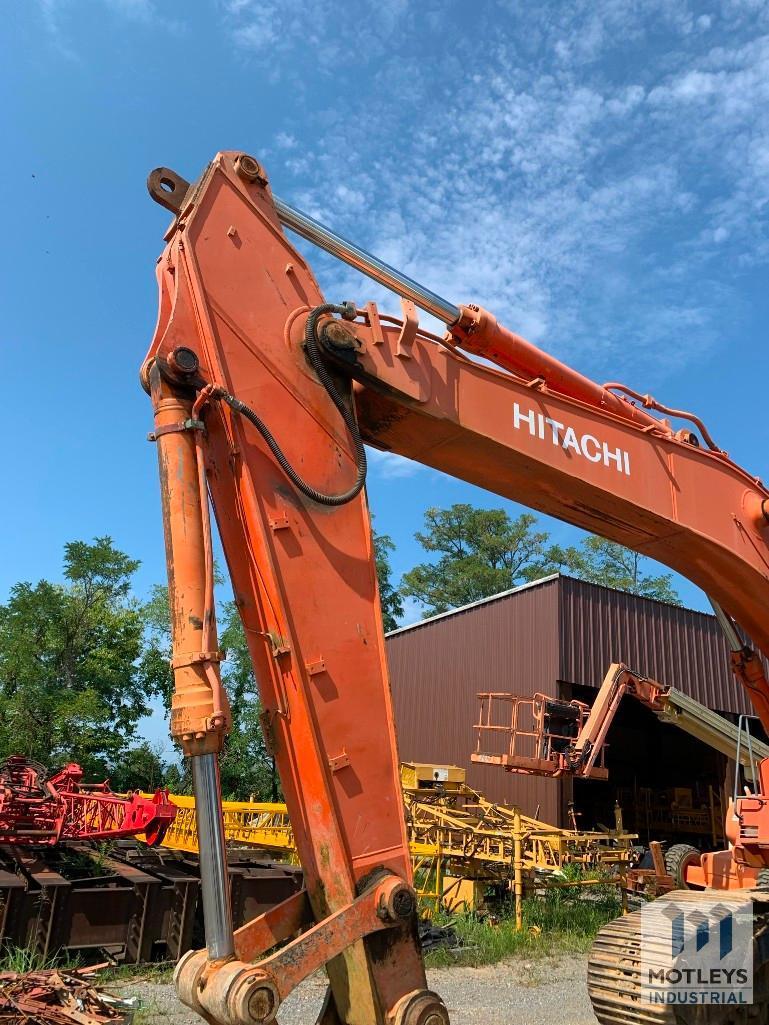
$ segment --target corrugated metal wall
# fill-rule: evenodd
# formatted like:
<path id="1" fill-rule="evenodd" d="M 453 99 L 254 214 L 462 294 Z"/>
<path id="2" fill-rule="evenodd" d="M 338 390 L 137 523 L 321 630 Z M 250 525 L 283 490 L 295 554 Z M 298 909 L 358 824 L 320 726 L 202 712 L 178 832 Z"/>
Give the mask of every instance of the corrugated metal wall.
<path id="1" fill-rule="evenodd" d="M 387 641 L 398 742 L 402 760 L 457 764 L 468 769 L 468 782 L 492 799 L 517 804 L 529 815 L 538 809 L 543 820 L 564 825 L 564 800 L 567 795 L 559 781 L 509 775 L 496 767 L 471 765 L 478 691 L 503 691 L 524 695 L 536 692 L 568 696 L 570 683 L 598 687 L 611 661 L 624 661 L 637 671 L 682 690 L 714 710 L 731 713 L 752 711 L 729 669 L 729 650 L 714 617 L 562 576 L 556 576 L 390 634 Z"/>
<path id="2" fill-rule="evenodd" d="M 511 775 L 496 767 L 470 764 L 470 755 L 476 743 L 472 727 L 477 717 L 479 691 L 507 691 L 524 694 L 536 691 L 556 695 L 558 668 L 558 577 L 552 578 L 507 594 L 388 635 L 387 645 L 400 759 L 454 764 L 468 768 L 468 783 L 494 800 L 517 804 L 526 814 L 534 814 L 538 806 L 543 820 L 555 823 L 560 819 L 560 787 L 558 781 Z"/>
<path id="3" fill-rule="evenodd" d="M 562 576 L 559 580 L 560 663 L 558 673 L 560 681 L 591 686 L 599 686 L 611 661 L 623 661 L 637 672 L 679 689 L 715 711 L 752 712 L 742 690 L 731 673 L 729 648 L 714 617 Z"/>

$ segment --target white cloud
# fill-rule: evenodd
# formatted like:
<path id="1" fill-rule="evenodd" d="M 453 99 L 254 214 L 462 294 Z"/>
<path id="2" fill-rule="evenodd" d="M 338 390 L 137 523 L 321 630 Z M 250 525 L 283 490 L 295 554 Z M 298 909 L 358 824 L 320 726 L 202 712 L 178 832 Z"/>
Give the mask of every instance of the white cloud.
<path id="1" fill-rule="evenodd" d="M 285 150 L 293 150 L 298 146 L 296 138 L 289 133 L 281 131 L 275 136 L 275 144 L 278 149 Z"/>
<path id="2" fill-rule="evenodd" d="M 691 166 L 701 174 L 711 196 L 700 204 L 704 213 L 719 226 L 711 236 L 713 243 L 723 243 L 728 237 L 740 264 L 765 260 L 769 253 L 769 241 L 766 234 L 766 213 L 769 208 L 769 119 L 765 116 L 769 105 L 769 35 L 762 35 L 740 45 L 716 47 L 693 59 L 693 66 L 670 76 L 650 93 L 649 100 L 668 122 L 671 136 L 676 122 L 686 143 L 686 154 Z"/>
<path id="3" fill-rule="evenodd" d="M 409 0 L 389 0 L 385 4 L 374 0 L 358 0 L 344 16 L 333 0 L 222 0 L 226 29 L 235 45 L 255 60 L 269 61 L 269 71 L 273 78 L 289 78 L 302 82 L 308 67 L 321 67 L 331 74 L 340 61 L 361 59 L 355 45 L 363 39 L 354 26 L 365 26 L 365 39 L 361 44 L 365 58 L 384 52 L 388 40 L 401 26 L 409 11 Z M 303 61 L 298 63 L 276 59 L 294 49 L 303 53 Z"/>
<path id="4" fill-rule="evenodd" d="M 273 11 L 269 8 L 263 11 L 256 10 L 253 16 L 244 24 L 236 26 L 232 31 L 232 36 L 235 43 L 242 48 L 258 52 L 267 50 L 278 41 L 278 29 L 274 22 Z"/>
<path id="5" fill-rule="evenodd" d="M 391 452 L 387 452 L 373 448 L 367 446 L 366 452 L 370 469 L 382 479 L 389 480 L 412 477 L 419 473 L 423 468 L 420 464 Z"/>
<path id="6" fill-rule="evenodd" d="M 302 143 L 310 162 L 286 166 L 297 174 L 297 189 L 287 198 L 453 302 L 476 301 L 494 311 L 505 323 L 596 376 L 643 372 L 660 379 L 718 342 L 723 306 L 728 304 L 732 270 L 714 262 L 727 246 L 739 263 L 767 257 L 765 220 L 757 216 L 769 201 L 769 78 L 769 37 L 748 38 L 748 31 L 722 32 L 726 12 L 695 16 L 678 0 L 652 0 L 648 6 L 613 0 L 522 8 L 512 0 L 478 26 L 486 41 L 483 70 L 469 75 L 447 55 L 446 89 L 424 74 L 419 54 L 402 49 L 373 70 L 369 89 L 343 111 L 326 111 L 323 131 Z M 349 270 L 314 253 L 311 258 L 330 297 L 380 300 L 384 293 Z M 349 125 L 377 125 L 374 132 L 358 131 L 349 146 Z M 749 16 L 730 9 L 730 24 L 748 26 Z M 719 25 L 720 46 L 711 48 L 710 23 Z"/>

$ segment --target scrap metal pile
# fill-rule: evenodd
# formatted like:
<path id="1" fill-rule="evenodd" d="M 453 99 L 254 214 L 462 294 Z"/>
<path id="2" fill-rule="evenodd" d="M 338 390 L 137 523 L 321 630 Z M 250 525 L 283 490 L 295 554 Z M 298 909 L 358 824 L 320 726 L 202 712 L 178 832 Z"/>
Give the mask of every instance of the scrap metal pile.
<path id="1" fill-rule="evenodd" d="M 0 1023 L 32 1025 L 105 1025 L 127 1021 L 133 1009 L 127 1002 L 114 999 L 96 989 L 80 972 L 51 969 L 24 973 L 0 972 Z"/>
<path id="2" fill-rule="evenodd" d="M 143 796 L 137 793 L 121 796 L 111 792 L 108 782 L 84 785 L 82 767 L 71 762 L 49 777 L 43 765 L 17 755 L 9 758 L 0 766 L 0 843 L 35 846 L 52 846 L 64 841 L 87 841 L 110 840 L 143 834 L 148 844 L 155 845 L 161 842 L 176 813 L 166 790 L 158 790 L 153 796 Z"/>
<path id="3" fill-rule="evenodd" d="M 44 767 L 17 755 L 0 764 L 0 946 L 25 948 L 44 961 L 61 953 L 88 958 L 107 956 L 111 962 L 136 964 L 159 959 L 177 960 L 191 947 L 200 918 L 199 867 L 195 858 L 180 857 L 157 848 L 178 812 L 164 789 L 152 794 L 114 795 L 107 783 L 84 784 L 82 768 L 73 762 L 49 777 Z M 294 893 L 300 884 L 301 873 L 285 865 L 274 866 L 249 853 L 230 862 L 229 871 L 233 919 L 239 924 Z M 133 842 L 140 835 L 155 851 Z"/>

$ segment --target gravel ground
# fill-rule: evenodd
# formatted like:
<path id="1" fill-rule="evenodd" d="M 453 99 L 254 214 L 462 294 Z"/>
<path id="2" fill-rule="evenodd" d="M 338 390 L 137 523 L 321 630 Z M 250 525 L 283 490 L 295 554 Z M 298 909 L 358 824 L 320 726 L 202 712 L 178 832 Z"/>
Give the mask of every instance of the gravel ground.
<path id="1" fill-rule="evenodd" d="M 536 1025 L 545 1021 L 550 1025 L 596 1025 L 587 994 L 585 977 L 586 959 L 570 957 L 527 961 L 519 960 L 478 968 L 461 967 L 428 971 L 428 985 L 442 996 L 449 1009 L 452 1025 Z M 112 992 L 127 997 L 138 997 L 146 1011 L 141 1015 L 141 1025 L 200 1025 L 201 1020 L 177 1001 L 172 984 L 152 982 L 133 982 L 109 987 Z M 278 1015 L 280 1025 L 313 1025 L 325 991 L 325 976 L 316 975 L 301 985 L 285 1002 Z"/>

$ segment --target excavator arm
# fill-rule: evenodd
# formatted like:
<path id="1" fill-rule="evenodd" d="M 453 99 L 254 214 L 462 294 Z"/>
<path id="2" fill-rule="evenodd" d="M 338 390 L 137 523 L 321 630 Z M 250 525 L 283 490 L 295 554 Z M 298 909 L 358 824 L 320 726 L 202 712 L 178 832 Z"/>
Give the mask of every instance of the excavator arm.
<path id="1" fill-rule="evenodd" d="M 199 822 L 207 952 L 189 954 L 176 971 L 182 1000 L 212 1021 L 271 1022 L 283 998 L 304 975 L 326 963 L 331 987 L 321 1020 L 358 1024 L 439 1025 L 449 1019 L 440 998 L 427 990 L 418 941 L 368 508 L 363 442 L 421 462 L 641 551 L 680 571 L 704 589 L 768 653 L 769 492 L 716 448 L 696 418 L 682 431 L 647 412 L 660 406 L 615 385 L 599 386 L 522 340 L 477 307 L 455 307 L 336 237 L 274 197 L 262 167 L 246 154 L 219 153 L 194 186 L 165 168 L 150 175 L 150 193 L 175 214 L 157 268 L 160 314 L 141 378 L 153 401 L 172 609 L 175 692 L 170 728 L 192 761 Z M 275 755 L 305 877 L 306 895 L 231 934 L 216 762 L 229 714 L 219 678 L 207 491 L 213 508 L 258 681 L 265 735 Z M 286 224 L 402 293 L 402 318 L 387 317 L 375 306 L 327 305 L 308 265 L 283 232 Z M 752 684 L 751 697 L 765 727 L 769 727 L 769 694 L 763 677 Z M 449 324 L 445 338 L 419 327 L 415 302 Z M 283 939 L 289 942 L 266 959 L 257 960 Z M 465 353 L 481 355 L 497 368 L 470 359 Z"/>

